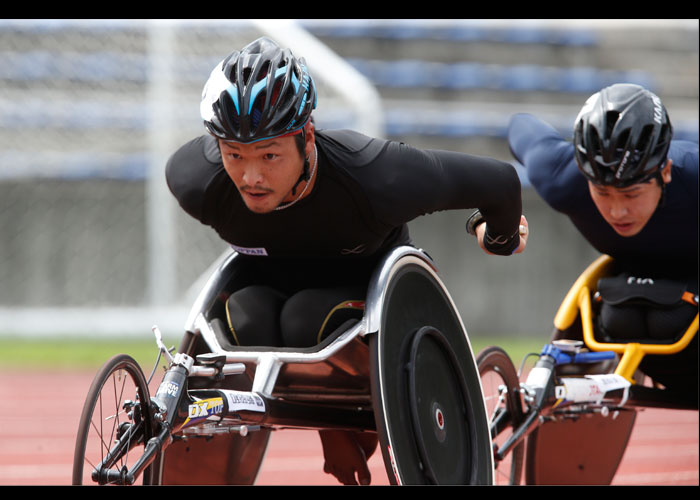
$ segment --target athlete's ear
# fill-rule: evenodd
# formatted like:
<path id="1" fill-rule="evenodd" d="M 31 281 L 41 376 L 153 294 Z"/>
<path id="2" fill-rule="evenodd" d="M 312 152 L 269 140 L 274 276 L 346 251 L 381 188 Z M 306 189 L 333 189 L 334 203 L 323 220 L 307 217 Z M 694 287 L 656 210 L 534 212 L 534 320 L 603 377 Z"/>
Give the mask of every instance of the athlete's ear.
<path id="1" fill-rule="evenodd" d="M 665 184 L 667 184 L 671 182 L 671 178 L 672 178 L 671 174 L 672 160 L 668 159 L 665 166 L 662 168 L 661 172 L 661 176 L 664 183 Z"/>
<path id="2" fill-rule="evenodd" d="M 304 127 L 305 135 L 305 148 L 306 158 L 310 157 L 310 156 L 313 151 L 315 142 L 315 128 L 312 120 L 309 120 Z"/>

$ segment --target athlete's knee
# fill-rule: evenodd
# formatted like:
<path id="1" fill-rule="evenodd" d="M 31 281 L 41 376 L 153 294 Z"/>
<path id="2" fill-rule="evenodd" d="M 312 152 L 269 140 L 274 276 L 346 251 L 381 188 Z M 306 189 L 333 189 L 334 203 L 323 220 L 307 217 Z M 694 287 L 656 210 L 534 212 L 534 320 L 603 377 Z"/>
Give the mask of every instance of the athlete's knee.
<path id="1" fill-rule="evenodd" d="M 279 322 L 280 311 L 286 299 L 285 295 L 270 287 L 254 285 L 242 289 L 232 294 L 227 301 L 226 305 L 227 321 L 235 341 L 238 345 L 277 346 L 282 346 Z"/>
<path id="2" fill-rule="evenodd" d="M 289 298 L 282 309 L 280 317 L 281 331 L 284 345 L 290 347 L 309 347 L 318 343 L 317 336 L 322 320 L 323 313 L 320 303 L 322 299 L 317 290 L 302 290 Z"/>
<path id="3" fill-rule="evenodd" d="M 319 343 L 336 330 L 349 319 L 361 318 L 364 308 L 364 290 L 356 286 L 346 288 L 322 289 L 313 289 L 303 290 L 290 297 L 283 307 L 281 314 L 281 332 L 285 345 L 291 347 L 310 347 Z"/>

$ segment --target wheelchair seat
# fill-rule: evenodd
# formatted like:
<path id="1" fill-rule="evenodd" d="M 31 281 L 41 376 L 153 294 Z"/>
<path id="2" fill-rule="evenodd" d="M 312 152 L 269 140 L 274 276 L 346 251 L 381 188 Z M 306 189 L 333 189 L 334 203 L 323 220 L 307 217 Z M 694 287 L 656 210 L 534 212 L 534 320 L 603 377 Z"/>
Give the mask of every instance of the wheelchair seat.
<path id="1" fill-rule="evenodd" d="M 568 339 L 583 340 L 586 348 L 592 351 L 612 351 L 617 354 L 613 366 L 595 365 L 557 366 L 557 375 L 589 375 L 597 368 L 620 375 L 632 383 L 624 409 L 616 414 L 616 418 L 605 417 L 600 413 L 583 414 L 575 418 L 550 419 L 537 428 L 527 439 L 527 447 L 525 475 L 527 484 L 547 485 L 558 484 L 588 484 L 599 485 L 610 484 L 621 461 L 634 425 L 637 409 L 644 406 L 686 409 L 697 409 L 697 393 L 692 394 L 689 399 L 667 391 L 637 385 L 636 372 L 645 356 L 658 358 L 683 351 L 692 341 L 697 342 L 698 316 L 674 339 L 661 343 L 652 339 L 616 339 L 602 338 L 596 327 L 594 316 L 596 310 L 594 302 L 600 279 L 611 275 L 614 262 L 610 256 L 602 255 L 593 262 L 575 281 L 562 302 L 554 319 L 553 340 Z"/>

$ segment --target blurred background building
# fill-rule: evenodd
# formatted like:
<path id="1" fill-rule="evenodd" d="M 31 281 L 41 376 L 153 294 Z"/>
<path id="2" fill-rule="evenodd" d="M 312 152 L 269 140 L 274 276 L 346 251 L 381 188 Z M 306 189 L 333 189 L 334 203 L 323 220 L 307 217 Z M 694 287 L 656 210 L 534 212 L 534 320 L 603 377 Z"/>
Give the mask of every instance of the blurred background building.
<path id="1" fill-rule="evenodd" d="M 87 20 L 0 20 L 0 334 L 45 335 L 150 335 L 151 324 L 158 323 L 166 334 L 178 335 L 200 284 L 197 280 L 226 248 L 214 233 L 183 214 L 166 188 L 163 175 L 166 159 L 181 144 L 204 131 L 198 114 L 201 89 L 212 69 L 225 55 L 265 33 L 306 58 L 320 91 L 316 123 L 319 128 L 346 127 L 428 148 L 444 148 L 514 162 L 504 138 L 510 115 L 525 111 L 539 115 L 570 137 L 573 120 L 587 97 L 602 87 L 617 82 L 639 83 L 658 93 L 669 111 L 678 137 L 698 141 L 698 20 L 410 20 L 183 21 Z M 439 213 L 412 222 L 414 242 L 434 256 L 471 335 L 548 335 L 558 304 L 574 279 L 596 255 L 565 218 L 545 206 L 523 176 L 524 211 L 532 230 L 526 253 L 510 258 L 485 256 L 463 227 L 470 212 Z"/>

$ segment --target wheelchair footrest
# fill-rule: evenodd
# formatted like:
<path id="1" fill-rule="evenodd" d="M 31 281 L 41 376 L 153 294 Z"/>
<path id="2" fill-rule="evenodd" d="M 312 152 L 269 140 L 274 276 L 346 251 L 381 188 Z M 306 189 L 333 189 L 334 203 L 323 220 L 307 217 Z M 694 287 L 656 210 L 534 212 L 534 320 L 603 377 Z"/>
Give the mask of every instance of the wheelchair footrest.
<path id="1" fill-rule="evenodd" d="M 621 411 L 617 418 L 605 417 L 600 414 L 585 414 L 576 419 L 566 419 L 546 422 L 528 437 L 526 467 L 526 484 L 545 485 L 606 485 L 611 483 L 626 448 L 636 417 L 636 411 Z"/>

